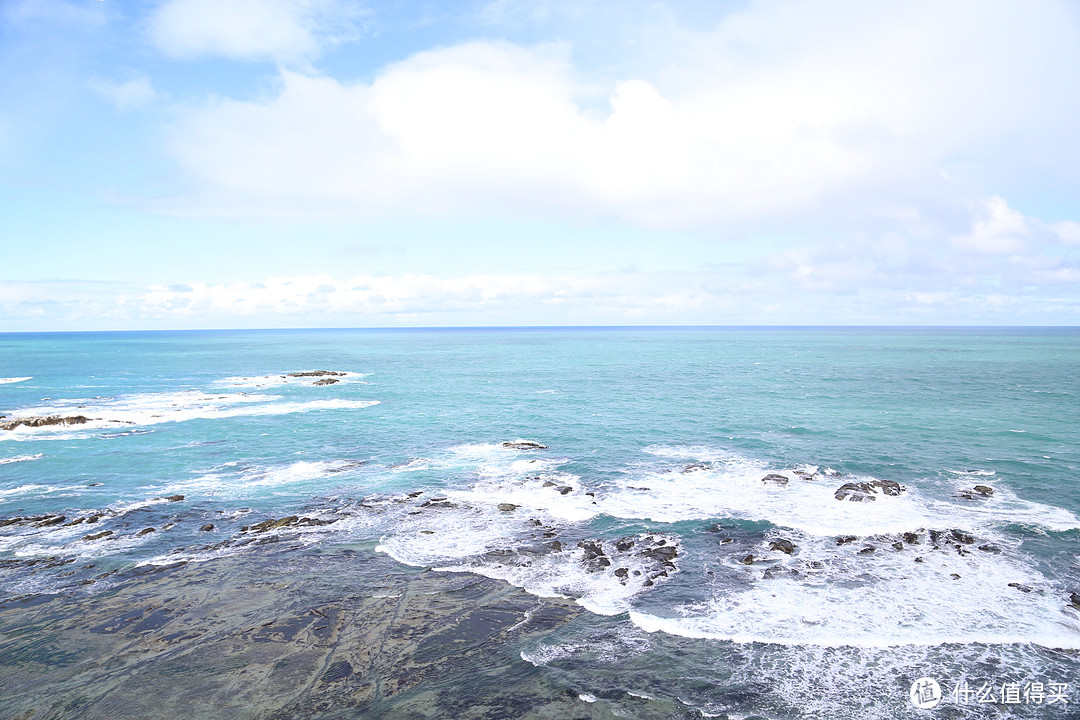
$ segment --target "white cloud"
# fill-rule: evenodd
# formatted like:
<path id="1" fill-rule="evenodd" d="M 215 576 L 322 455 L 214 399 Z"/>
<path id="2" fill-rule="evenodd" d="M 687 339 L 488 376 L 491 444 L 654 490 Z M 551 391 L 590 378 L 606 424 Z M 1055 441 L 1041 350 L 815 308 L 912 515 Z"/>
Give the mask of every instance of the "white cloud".
<path id="1" fill-rule="evenodd" d="M 955 245 L 961 249 L 980 254 L 1003 255 L 1020 253 L 1025 249 L 1027 240 L 1032 234 L 1032 228 L 1027 218 L 1021 213 L 1009 207 L 1004 198 L 994 196 L 984 200 L 977 208 L 974 214 L 974 220 L 970 233 L 954 238 Z"/>
<path id="2" fill-rule="evenodd" d="M 87 82 L 89 88 L 121 110 L 142 107 L 156 100 L 158 96 L 149 79 L 145 77 L 138 77 L 123 81 L 117 81 L 100 78 L 94 78 Z"/>
<path id="3" fill-rule="evenodd" d="M 1027 162 L 1047 135 L 1061 140 L 1055 163 L 1078 162 L 1071 138 L 1072 96 L 1051 89 L 1075 84 L 1068 68 L 1080 63 L 1076 20 L 1058 3 L 917 3 L 883 6 L 822 0 L 816 3 L 754 3 L 710 31 L 667 30 L 671 64 L 620 77 L 588 75 L 575 65 L 570 45 L 521 46 L 481 41 L 425 52 L 384 68 L 371 82 L 345 82 L 308 73 L 282 72 L 276 94 L 257 101 L 216 100 L 185 115 L 173 129 L 171 151 L 204 193 L 178 201 L 172 209 L 195 213 L 309 212 L 519 214 L 526 217 L 611 218 L 653 227 L 722 229 L 735 223 L 808 216 L 879 222 L 915 202 L 925 215 L 964 198 L 957 185 L 942 179 L 942 169 L 966 154 L 999 171 Z"/>
<path id="4" fill-rule="evenodd" d="M 355 33 L 353 23 L 361 13 L 347 0 L 165 0 L 151 14 L 148 26 L 149 38 L 162 53 L 175 58 L 194 58 L 206 56 L 221 56 L 234 59 L 291 62 L 301 61 L 317 55 L 326 43 L 336 42 Z"/>

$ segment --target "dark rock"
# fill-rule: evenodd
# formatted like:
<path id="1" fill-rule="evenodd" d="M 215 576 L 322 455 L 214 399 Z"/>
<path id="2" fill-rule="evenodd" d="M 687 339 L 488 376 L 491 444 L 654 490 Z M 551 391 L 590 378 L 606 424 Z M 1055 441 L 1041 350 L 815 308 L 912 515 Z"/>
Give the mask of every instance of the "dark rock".
<path id="1" fill-rule="evenodd" d="M 1070 605 L 1075 608 L 1080 609 L 1080 594 L 1074 591 L 1070 591 Z"/>
<path id="2" fill-rule="evenodd" d="M 952 539 L 960 543 L 967 545 L 973 544 L 975 542 L 975 538 L 969 534 L 957 529 L 953 529 L 950 533 Z"/>
<path id="3" fill-rule="evenodd" d="M 296 372 L 288 373 L 286 377 L 296 378 L 311 377 L 338 377 L 345 376 L 346 372 L 320 370 L 318 371 Z"/>
<path id="4" fill-rule="evenodd" d="M 904 549 L 904 545 L 902 541 L 897 541 L 893 543 L 892 544 L 893 549 L 894 549 L 899 551 Z"/>
<path id="5" fill-rule="evenodd" d="M 628 577 L 629 572 L 627 568 L 621 567 L 614 570 L 614 576 L 624 579 Z"/>
<path id="6" fill-rule="evenodd" d="M 59 425 L 64 425 L 83 424 L 90 421 L 90 418 L 79 415 L 77 416 L 36 416 L 23 418 L 19 418 L 0 423 L 0 429 L 5 430 L 13 430 L 18 426 L 37 427 Z"/>
<path id="7" fill-rule="evenodd" d="M 858 538 L 852 535 L 843 535 L 837 537 L 835 542 L 837 546 L 849 544 L 855 542 Z"/>
<path id="8" fill-rule="evenodd" d="M 545 546 L 553 551 L 557 552 L 561 552 L 563 548 L 562 543 L 558 540 L 552 540 L 546 544 L 545 542 Z"/>
<path id="9" fill-rule="evenodd" d="M 513 511 L 519 506 L 511 503 L 502 503 L 498 504 L 499 511 L 509 512 Z"/>
<path id="10" fill-rule="evenodd" d="M 991 487 L 984 485 L 976 485 L 973 489 L 974 491 L 984 497 L 989 497 L 993 495 L 995 491 Z"/>
<path id="11" fill-rule="evenodd" d="M 206 532 L 213 531 L 215 527 L 213 524 L 206 524 L 202 526 L 201 525 L 200 531 L 204 531 Z"/>
<path id="12" fill-rule="evenodd" d="M 324 386 L 334 384 L 340 382 L 337 378 L 331 378 L 327 377 L 315 381 L 312 385 L 315 386 Z"/>
<path id="13" fill-rule="evenodd" d="M 955 573 L 951 573 L 950 575 L 951 579 L 957 580 L 961 578 L 960 574 Z"/>
<path id="14" fill-rule="evenodd" d="M 84 517 L 79 517 L 74 520 L 64 523 L 64 527 L 72 526 L 83 523 L 87 519 Z"/>
<path id="15" fill-rule="evenodd" d="M 605 555 L 602 545 L 598 542 L 594 541 L 579 541 L 577 545 L 579 548 L 583 549 L 584 553 L 585 559 L 590 560 Z"/>
<path id="16" fill-rule="evenodd" d="M 83 537 L 83 540 L 88 541 L 92 541 L 112 535 L 114 531 L 108 530 L 98 533 L 94 534 L 90 534 Z"/>
<path id="17" fill-rule="evenodd" d="M 978 547 L 979 550 L 993 554 L 999 554 L 1002 552 L 1000 547 L 992 544 L 985 544 Z"/>
<path id="18" fill-rule="evenodd" d="M 706 470 L 711 469 L 709 465 L 705 463 L 692 463 L 684 467 L 681 472 L 684 474 L 688 474 L 694 472 L 702 470 Z"/>
<path id="19" fill-rule="evenodd" d="M 565 495 L 571 493 L 573 490 L 573 488 L 569 486 L 561 486 L 556 489 L 560 494 Z"/>
<path id="20" fill-rule="evenodd" d="M 615 543 L 615 549 L 621 552 L 625 552 L 629 550 L 633 547 L 635 543 L 634 539 L 627 537 L 618 539 Z"/>
<path id="21" fill-rule="evenodd" d="M 834 497 L 838 500 L 846 500 L 858 502 L 874 501 L 878 492 L 888 496 L 898 496 L 907 489 L 894 480 L 871 480 L 873 481 L 853 482 L 846 483 L 836 490 Z"/>
<path id="22" fill-rule="evenodd" d="M 669 564 L 677 557 L 678 553 L 677 549 L 673 546 L 661 546 L 648 549 L 639 554 L 659 561 L 665 564 Z"/>
<path id="23" fill-rule="evenodd" d="M 39 522 L 35 523 L 34 527 L 47 527 L 55 525 L 62 523 L 66 520 L 66 517 L 62 515 L 48 518 Z"/>
<path id="24" fill-rule="evenodd" d="M 864 555 L 873 554 L 877 549 L 873 546 L 867 546 L 858 551 L 858 555 Z"/>
<path id="25" fill-rule="evenodd" d="M 944 535 L 942 531 L 931 529 L 929 532 L 930 539 L 932 544 L 935 549 L 938 547 L 940 541 Z"/>
<path id="26" fill-rule="evenodd" d="M 818 560 L 814 560 L 809 563 L 809 568 L 817 570 L 824 569 L 825 565 L 822 561 Z"/>
<path id="27" fill-rule="evenodd" d="M 920 556 L 921 557 L 916 557 L 915 560 L 916 563 L 923 563 L 925 562 L 924 558 Z"/>
<path id="28" fill-rule="evenodd" d="M 752 565 L 754 562 L 754 557 L 751 553 L 740 560 L 741 563 L 745 565 Z"/>
<path id="29" fill-rule="evenodd" d="M 1028 593 L 1032 592 L 1032 588 L 1026 585 L 1016 582 L 1011 582 L 1013 583 L 1008 583 L 1008 587 L 1016 588 L 1018 590 L 1024 593 Z"/>
<path id="30" fill-rule="evenodd" d="M 412 498 L 418 497 L 419 496 L 423 494 L 423 491 L 416 491 L 407 494 L 407 497 Z"/>
<path id="31" fill-rule="evenodd" d="M 771 473 L 760 479 L 764 483 L 769 483 L 781 486 L 786 486 L 790 480 L 786 476 L 775 473 Z"/>
<path id="32" fill-rule="evenodd" d="M 90 524 L 98 522 L 104 515 L 99 514 L 95 514 L 90 516 L 86 520 L 86 524 Z"/>
<path id="33" fill-rule="evenodd" d="M 917 533 L 913 532 L 904 532 L 902 535 L 903 541 L 909 544 L 919 544 L 919 537 Z"/>
<path id="34" fill-rule="evenodd" d="M 179 502 L 184 500 L 185 496 L 181 494 L 177 494 L 175 495 L 167 496 L 162 499 L 172 502 Z"/>
<path id="35" fill-rule="evenodd" d="M 795 547 L 789 540 L 783 539 L 779 539 L 770 543 L 770 550 L 779 551 L 789 555 L 793 554 Z"/>
<path id="36" fill-rule="evenodd" d="M 720 545 L 724 545 L 729 544 L 734 542 L 734 538 L 722 538 L 718 541 Z"/>
<path id="37" fill-rule="evenodd" d="M 147 527 L 137 533 L 139 537 L 152 533 L 156 532 L 156 529 L 153 527 Z"/>
<path id="38" fill-rule="evenodd" d="M 534 441 L 516 441 L 512 442 L 503 442 L 502 446 L 506 448 L 517 449 L 547 449 L 547 446 Z"/>
<path id="39" fill-rule="evenodd" d="M 279 519 L 269 519 L 251 526 L 249 531 L 260 533 L 275 529 L 292 525 L 298 523 L 299 517 L 294 515 Z"/>

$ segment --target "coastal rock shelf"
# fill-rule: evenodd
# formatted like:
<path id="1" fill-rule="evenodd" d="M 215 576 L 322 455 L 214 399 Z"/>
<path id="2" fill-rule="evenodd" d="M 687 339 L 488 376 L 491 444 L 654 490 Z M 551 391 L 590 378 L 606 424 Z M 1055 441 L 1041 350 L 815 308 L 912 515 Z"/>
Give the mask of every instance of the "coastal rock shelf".
<path id="1" fill-rule="evenodd" d="M 215 718 L 457 717 L 468 706 L 470 718 L 545 717 L 608 717 L 606 712 L 546 683 L 543 671 L 519 660 L 517 644 L 570 622 L 582 611 L 569 601 L 540 599 L 495 580 L 470 575 L 406 569 L 384 556 L 345 550 L 331 554 L 267 549 L 258 554 L 206 562 L 147 568 L 116 576 L 112 588 L 92 595 L 39 595 L 5 600 L 0 606 L 0 676 L 9 717 L 111 719 L 161 717 Z"/>

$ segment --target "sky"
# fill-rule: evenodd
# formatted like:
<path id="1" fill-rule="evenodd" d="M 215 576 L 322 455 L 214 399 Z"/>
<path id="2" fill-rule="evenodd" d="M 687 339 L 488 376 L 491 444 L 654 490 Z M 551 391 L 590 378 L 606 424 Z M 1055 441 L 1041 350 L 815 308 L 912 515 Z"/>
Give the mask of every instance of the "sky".
<path id="1" fill-rule="evenodd" d="M 767 1 L 519 0 L 436 2 L 341 0 L 0 0 L 0 331 L 317 327 L 569 325 L 1080 325 L 1080 5 L 1064 0 Z"/>

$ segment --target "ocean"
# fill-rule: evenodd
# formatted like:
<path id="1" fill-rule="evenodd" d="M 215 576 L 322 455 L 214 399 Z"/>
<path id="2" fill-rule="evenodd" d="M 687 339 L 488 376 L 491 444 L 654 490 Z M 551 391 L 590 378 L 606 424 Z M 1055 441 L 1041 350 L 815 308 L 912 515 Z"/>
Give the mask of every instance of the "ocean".
<path id="1" fill-rule="evenodd" d="M 139 717 L 152 699 L 159 717 L 213 714 L 215 678 L 230 677 L 227 716 L 355 717 L 727 717 L 855 719 L 938 717 L 1077 717 L 1080 634 L 1080 380 L 1080 330 L 1073 328 L 493 328 L 0 334 L 0 416 L 0 504 L 0 677 L 10 718 Z M 448 657 L 455 646 L 485 653 L 482 687 L 440 680 L 422 666 L 390 687 L 376 669 L 359 670 L 364 639 L 347 635 L 344 619 L 333 638 L 280 633 L 297 668 L 319 647 L 319 682 L 275 674 L 274 687 L 291 698 L 337 692 L 307 706 L 236 700 L 265 681 L 254 614 L 261 607 L 279 622 L 291 572 L 337 613 L 395 596 L 387 583 L 434 583 L 415 597 L 485 597 L 486 621 L 447 622 L 406 655 L 414 661 Z M 284 577 L 277 595 L 191 595 L 195 588 Z M 141 595 L 157 598 L 110 625 L 90 620 Z M 196 618 L 248 618 L 227 632 L 191 631 Z M 69 424 L 11 426 L 22 417 L 78 418 Z M 183 671 L 197 646 L 205 673 Z M 502 698 L 527 681 L 533 695 Z"/>

